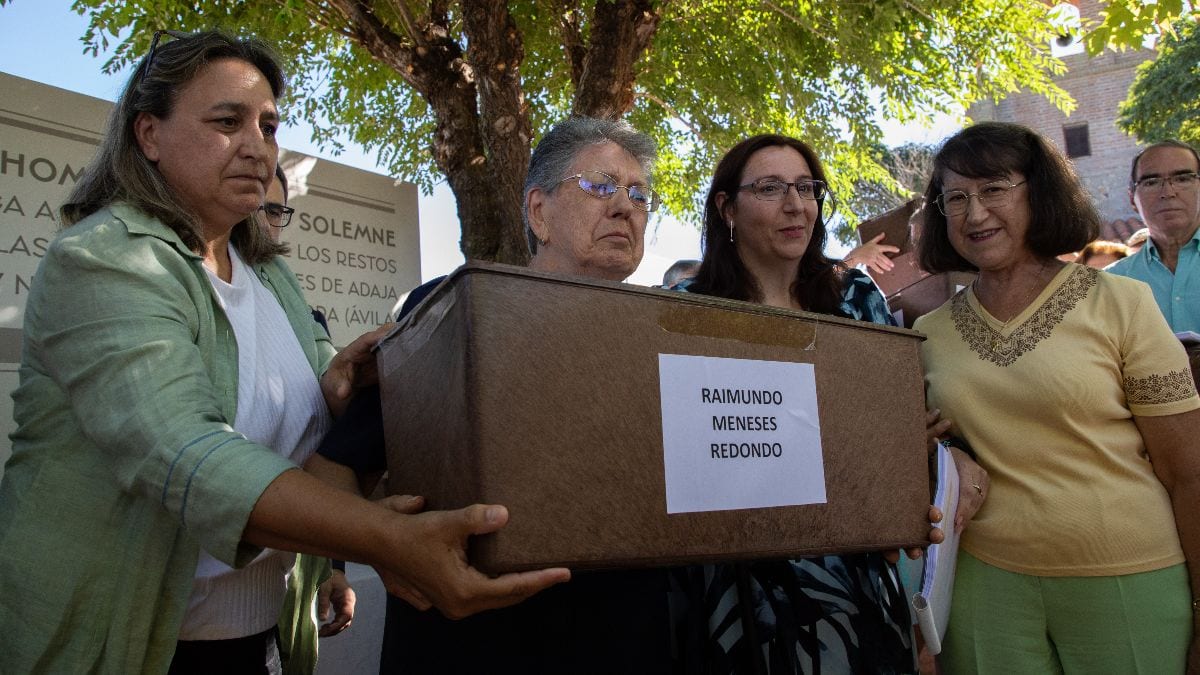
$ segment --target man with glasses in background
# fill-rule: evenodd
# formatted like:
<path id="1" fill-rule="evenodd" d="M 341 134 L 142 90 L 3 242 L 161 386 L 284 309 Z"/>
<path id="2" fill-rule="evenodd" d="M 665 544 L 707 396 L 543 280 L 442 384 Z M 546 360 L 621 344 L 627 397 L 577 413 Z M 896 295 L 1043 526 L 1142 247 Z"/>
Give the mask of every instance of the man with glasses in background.
<path id="1" fill-rule="evenodd" d="M 267 233 L 273 241 L 279 241 L 281 230 L 289 224 L 296 209 L 287 206 L 288 198 L 288 182 L 281 165 L 276 164 L 275 180 L 271 182 L 265 194 L 265 200 L 260 209 L 265 215 Z"/>
<path id="2" fill-rule="evenodd" d="M 1131 171 L 1130 200 L 1149 229 L 1150 241 L 1136 253 L 1109 266 L 1107 272 L 1142 280 L 1151 286 L 1157 304 L 1175 333 L 1190 331 L 1200 333 L 1200 186 L 1200 157 L 1195 148 L 1176 139 L 1151 144 L 1134 158 Z"/>

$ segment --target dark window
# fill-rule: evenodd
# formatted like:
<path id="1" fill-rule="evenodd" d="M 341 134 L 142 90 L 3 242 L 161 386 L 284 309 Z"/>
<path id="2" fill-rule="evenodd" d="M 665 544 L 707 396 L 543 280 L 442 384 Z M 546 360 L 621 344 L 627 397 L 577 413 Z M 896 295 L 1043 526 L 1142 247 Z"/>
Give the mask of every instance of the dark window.
<path id="1" fill-rule="evenodd" d="M 1087 123 L 1063 128 L 1067 157 L 1072 158 L 1090 156 L 1090 143 Z"/>

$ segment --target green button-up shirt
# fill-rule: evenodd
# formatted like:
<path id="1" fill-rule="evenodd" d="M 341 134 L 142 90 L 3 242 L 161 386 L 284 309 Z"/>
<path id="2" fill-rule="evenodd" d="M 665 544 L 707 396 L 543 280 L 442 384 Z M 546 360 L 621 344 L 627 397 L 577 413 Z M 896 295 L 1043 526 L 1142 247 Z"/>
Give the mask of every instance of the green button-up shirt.
<path id="1" fill-rule="evenodd" d="M 230 427 L 237 408 L 237 344 L 198 257 L 168 227 L 125 204 L 99 211 L 59 235 L 41 263 L 27 302 L 19 386 L 14 393 L 13 451 L 0 492 L 0 673 L 167 672 L 201 548 L 234 567 L 248 562 L 260 551 L 240 540 L 251 510 L 269 483 L 294 465 L 272 450 L 249 441 Z M 325 371 L 334 353 L 331 343 L 312 316 L 293 275 L 281 260 L 255 266 L 260 279 L 276 294 L 316 375 Z"/>
<path id="2" fill-rule="evenodd" d="M 1152 240 L 1148 240 L 1141 250 L 1129 257 L 1119 260 L 1107 267 L 1105 271 L 1143 281 L 1150 286 L 1157 304 L 1174 332 L 1194 331 L 1200 333 L 1200 229 L 1179 251 L 1174 272 L 1167 268 Z"/>

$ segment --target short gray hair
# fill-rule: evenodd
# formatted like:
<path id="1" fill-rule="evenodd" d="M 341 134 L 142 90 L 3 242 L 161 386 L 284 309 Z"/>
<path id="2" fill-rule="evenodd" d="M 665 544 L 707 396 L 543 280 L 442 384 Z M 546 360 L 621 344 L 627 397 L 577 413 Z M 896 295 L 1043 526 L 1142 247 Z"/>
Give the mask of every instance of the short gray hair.
<path id="1" fill-rule="evenodd" d="M 557 124 L 543 136 L 532 154 L 523 193 L 522 209 L 526 236 L 531 254 L 537 253 L 538 241 L 530 226 L 528 210 L 528 196 L 531 190 L 538 188 L 545 192 L 552 192 L 567 175 L 576 156 L 583 148 L 600 143 L 611 142 L 621 147 L 636 159 L 647 176 L 651 175 L 657 156 L 656 142 L 645 134 L 638 132 L 628 122 L 579 116 L 573 116 Z"/>

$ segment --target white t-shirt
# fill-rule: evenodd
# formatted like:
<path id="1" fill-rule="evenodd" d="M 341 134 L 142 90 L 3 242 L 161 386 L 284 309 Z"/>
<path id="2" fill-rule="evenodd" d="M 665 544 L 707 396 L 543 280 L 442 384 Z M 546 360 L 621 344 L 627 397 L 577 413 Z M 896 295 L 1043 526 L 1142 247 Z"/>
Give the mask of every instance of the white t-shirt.
<path id="1" fill-rule="evenodd" d="M 206 268 L 219 303 L 232 326 L 238 347 L 238 402 L 233 427 L 249 439 L 274 450 L 300 465 L 311 455 L 330 426 L 331 418 L 318 382 L 279 301 L 230 245 L 229 252 L 232 264 L 231 284 L 223 281 Z M 287 579 L 295 560 L 294 554 L 266 548 L 253 562 L 237 571 L 202 551 L 198 563 L 194 586 L 178 639 L 185 640 L 212 640 L 236 638 L 256 634 L 276 625 L 286 591 Z"/>

